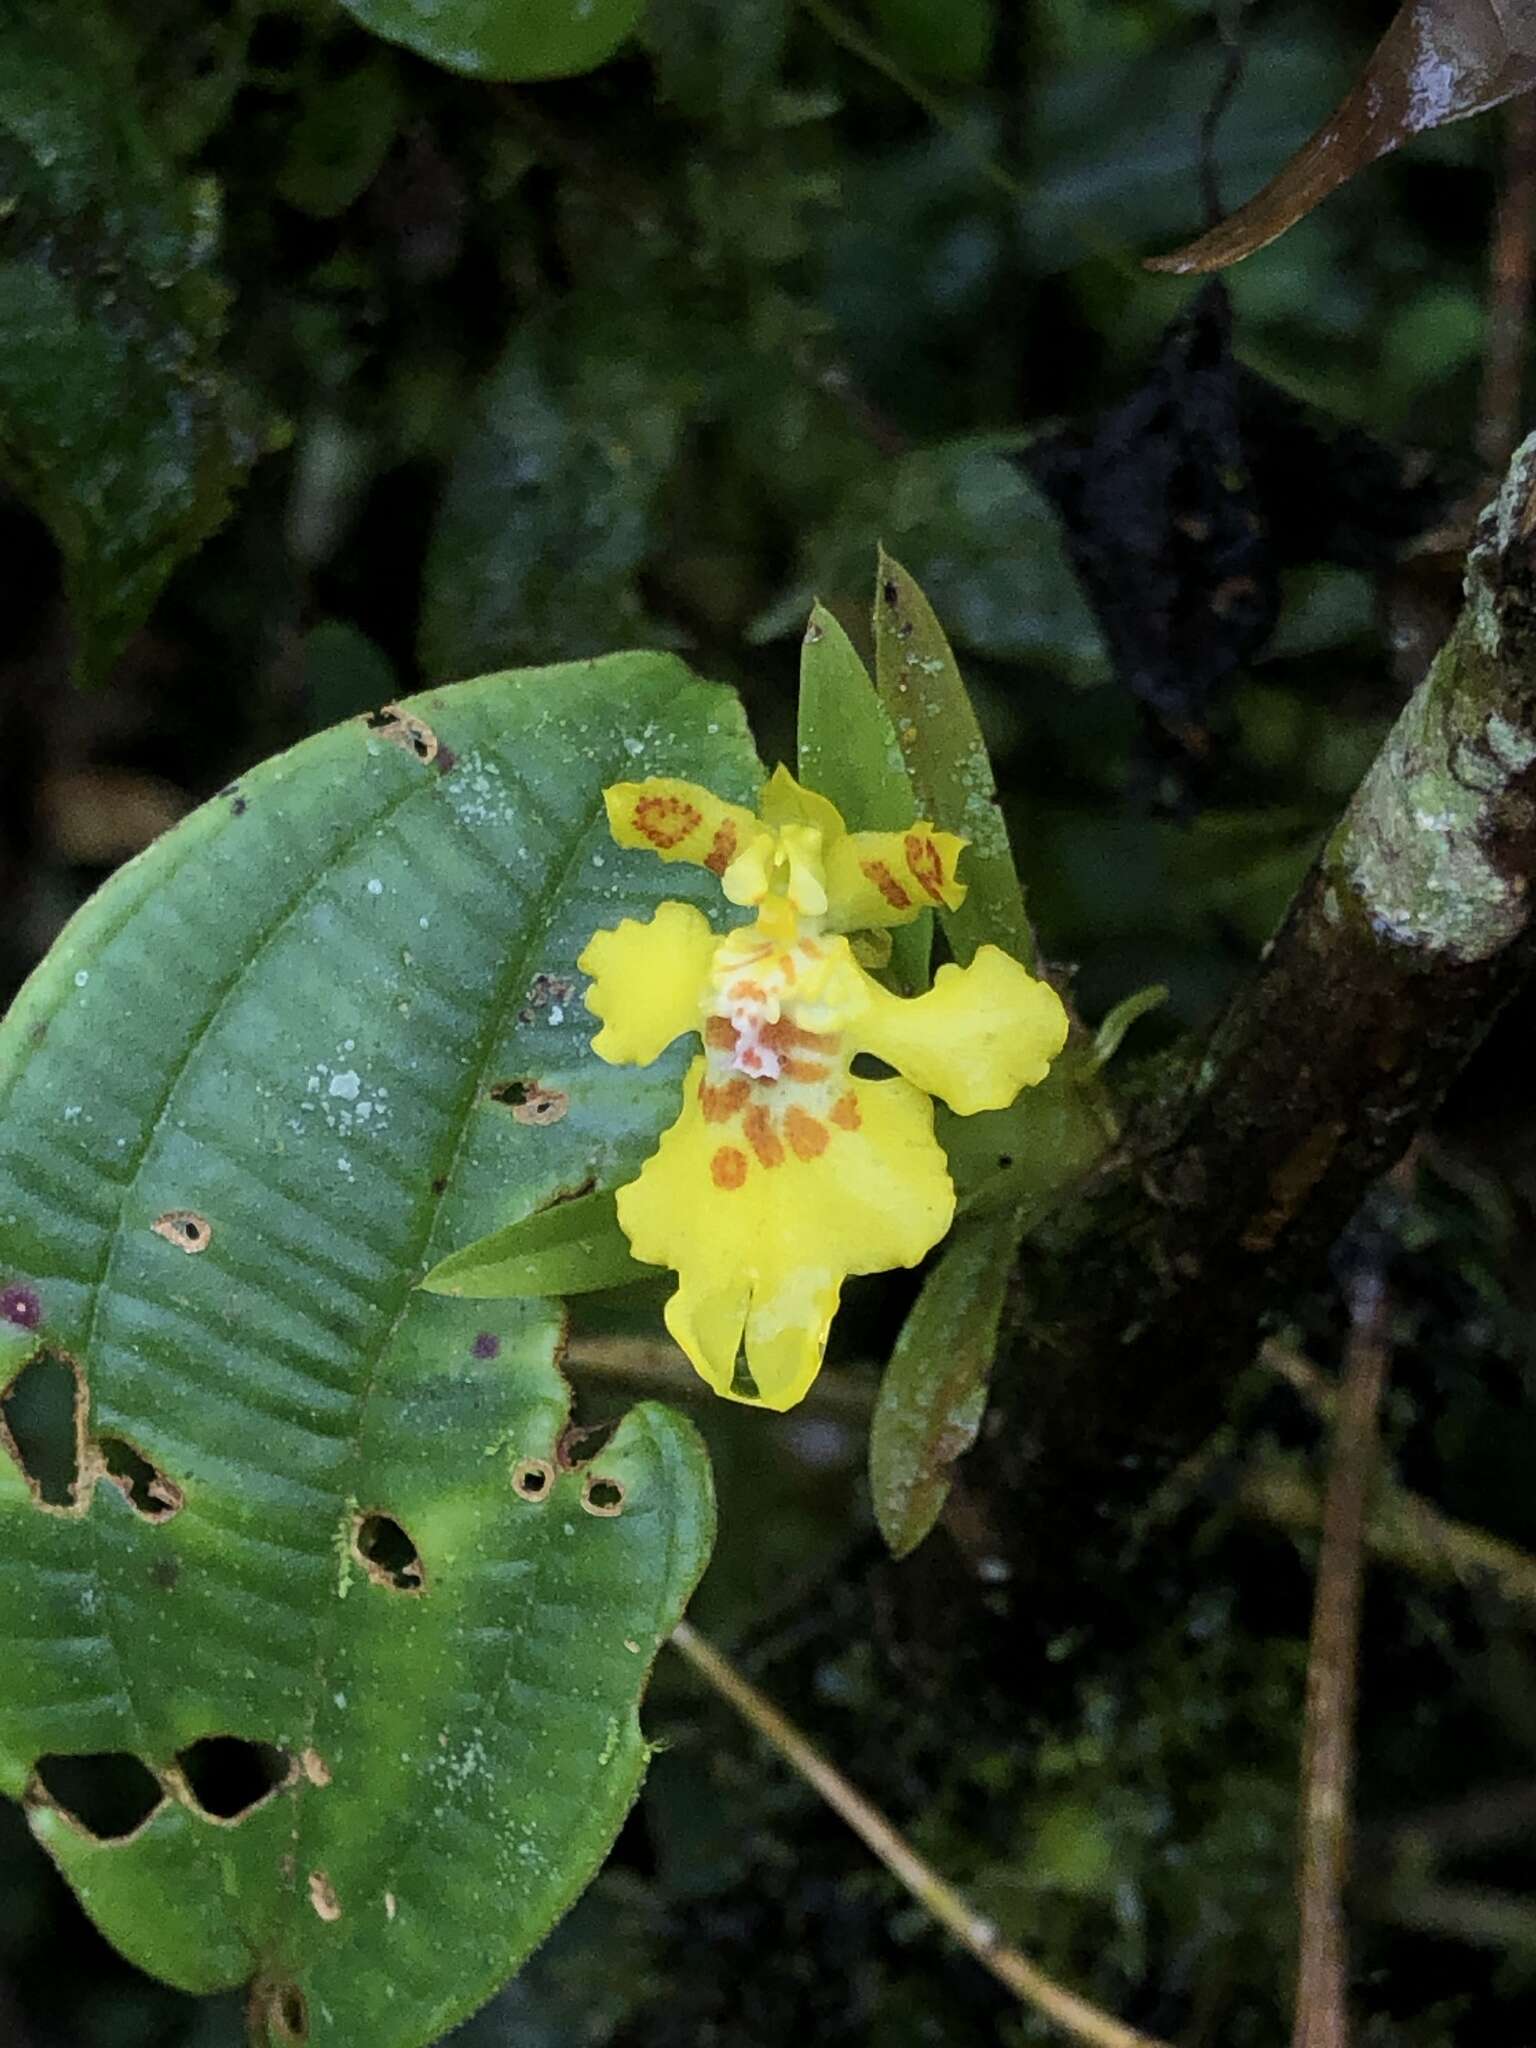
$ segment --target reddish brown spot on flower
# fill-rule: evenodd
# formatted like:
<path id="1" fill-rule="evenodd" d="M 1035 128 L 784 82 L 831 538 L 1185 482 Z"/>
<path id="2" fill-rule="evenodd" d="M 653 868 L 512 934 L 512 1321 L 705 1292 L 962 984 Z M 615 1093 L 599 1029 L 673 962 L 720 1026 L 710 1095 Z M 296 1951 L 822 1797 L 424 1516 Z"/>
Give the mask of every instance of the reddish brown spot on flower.
<path id="1" fill-rule="evenodd" d="M 786 1112 L 785 1124 L 790 1145 L 796 1156 L 803 1161 L 810 1161 L 820 1156 L 828 1146 L 829 1134 L 824 1124 L 797 1105 L 792 1105 Z"/>
<path id="2" fill-rule="evenodd" d="M 917 834 L 908 834 L 903 844 L 910 871 L 935 903 L 943 903 L 945 877 L 942 857 L 933 840 Z"/>
<path id="3" fill-rule="evenodd" d="M 737 1040 L 735 1027 L 728 1018 L 712 1014 L 705 1022 L 703 1035 L 706 1045 L 717 1050 L 734 1051 Z"/>
<path id="4" fill-rule="evenodd" d="M 712 1158 L 710 1167 L 711 1177 L 716 1187 L 726 1191 L 738 1190 L 744 1183 L 747 1175 L 748 1163 L 746 1156 L 735 1147 L 726 1146 L 717 1149 Z"/>
<path id="5" fill-rule="evenodd" d="M 909 908 L 912 900 L 906 890 L 885 863 L 878 861 L 861 862 L 861 871 L 889 905 L 898 910 Z"/>
<path id="6" fill-rule="evenodd" d="M 837 1045 L 837 1034 L 820 1034 L 798 1026 L 788 1019 L 782 1018 L 775 1022 L 763 1024 L 758 1033 L 761 1043 L 783 1058 L 798 1049 L 823 1053 L 831 1052 Z"/>
<path id="7" fill-rule="evenodd" d="M 856 1094 L 850 1090 L 839 1099 L 830 1112 L 831 1121 L 844 1130 L 855 1131 L 861 1128 L 862 1120 L 860 1108 Z"/>
<path id="8" fill-rule="evenodd" d="M 695 807 L 678 796 L 667 794 L 649 794 L 640 798 L 635 805 L 633 821 L 638 832 L 659 850 L 671 850 L 703 824 L 702 815 Z"/>
<path id="9" fill-rule="evenodd" d="M 704 863 L 707 868 L 718 876 L 723 874 L 737 854 L 738 838 L 735 823 L 727 819 L 717 830 Z"/>
<path id="10" fill-rule="evenodd" d="M 745 1136 L 760 1164 L 765 1168 L 773 1168 L 783 1163 L 785 1155 L 783 1146 L 775 1130 L 769 1112 L 760 1105 L 754 1105 L 745 1114 L 742 1125 Z"/>
<path id="11" fill-rule="evenodd" d="M 699 1099 L 706 1122 L 717 1123 L 727 1121 L 745 1106 L 750 1095 L 750 1084 L 743 1076 L 719 1086 L 702 1081 L 699 1090 Z"/>
<path id="12" fill-rule="evenodd" d="M 781 1077 L 797 1082 L 810 1083 L 822 1081 L 828 1076 L 828 1068 L 817 1062 L 791 1058 L 782 1062 Z"/>

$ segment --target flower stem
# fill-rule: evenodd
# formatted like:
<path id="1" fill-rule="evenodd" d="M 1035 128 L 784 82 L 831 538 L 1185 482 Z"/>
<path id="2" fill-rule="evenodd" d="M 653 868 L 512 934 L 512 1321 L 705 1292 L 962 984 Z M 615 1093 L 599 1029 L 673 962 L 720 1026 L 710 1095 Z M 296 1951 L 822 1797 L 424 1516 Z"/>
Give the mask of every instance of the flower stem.
<path id="1" fill-rule="evenodd" d="M 980 1914 L 914 1850 L 886 1818 L 821 1753 L 806 1736 L 721 1653 L 685 1621 L 676 1627 L 670 1640 L 697 1672 L 801 1775 L 923 1907 L 1011 1993 L 1089 2048 L 1167 2048 L 1167 2044 L 1125 2025 L 1056 1983 L 1004 1940 L 997 1926 Z"/>

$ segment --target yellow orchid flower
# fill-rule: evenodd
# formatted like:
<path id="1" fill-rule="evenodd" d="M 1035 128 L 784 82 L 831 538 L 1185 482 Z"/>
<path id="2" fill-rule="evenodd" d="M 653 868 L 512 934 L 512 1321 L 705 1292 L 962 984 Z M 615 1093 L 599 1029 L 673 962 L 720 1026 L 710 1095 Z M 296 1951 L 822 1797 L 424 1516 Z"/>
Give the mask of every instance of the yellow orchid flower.
<path id="1" fill-rule="evenodd" d="M 673 1337 L 716 1393 L 783 1411 L 801 1400 L 818 1373 L 844 1277 L 917 1264 L 950 1228 L 956 1202 L 945 1156 L 933 1133 L 932 1095 L 962 1115 L 1001 1108 L 1043 1077 L 1067 1038 L 1067 1015 L 1055 991 L 998 948 L 984 944 L 967 967 L 942 966 L 927 994 L 899 999 L 864 972 L 843 933 L 906 923 L 930 906 L 957 907 L 966 894 L 955 867 L 965 841 L 918 821 L 906 832 L 849 832 L 834 806 L 778 768 L 754 813 L 687 782 L 663 779 L 615 785 L 604 793 L 614 841 L 711 869 L 729 901 L 755 915 L 720 937 L 695 907 L 664 901 L 650 919 L 595 933 L 577 963 L 592 979 L 586 1006 L 602 1022 L 592 1049 L 610 1063 L 647 1065 L 680 1035 L 697 1031 L 703 1044 L 686 1077 L 682 1112 L 634 1181 L 617 1191 L 617 1214 L 637 1260 L 673 1268 L 679 1279 L 664 1316 Z M 896 1068 L 897 1078 L 867 1080 L 850 1072 L 861 1051 Z M 737 1368 L 744 1337 L 748 1380 Z"/>

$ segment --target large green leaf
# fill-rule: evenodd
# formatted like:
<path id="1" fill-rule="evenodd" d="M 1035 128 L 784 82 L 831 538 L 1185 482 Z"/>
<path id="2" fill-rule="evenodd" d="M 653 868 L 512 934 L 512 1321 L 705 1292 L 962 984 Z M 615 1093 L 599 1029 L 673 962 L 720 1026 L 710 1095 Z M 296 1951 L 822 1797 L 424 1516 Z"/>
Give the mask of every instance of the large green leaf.
<path id="1" fill-rule="evenodd" d="M 572 76 L 590 70 L 611 57 L 634 30 L 644 10 L 644 0 L 342 0 L 348 11 L 373 32 L 453 71 L 487 79 L 510 80 Z"/>
<path id="2" fill-rule="evenodd" d="M 575 958 L 592 929 L 679 893 L 719 904 L 711 880 L 612 847 L 600 790 L 625 775 L 684 774 L 746 797 L 759 776 L 734 700 L 666 656 L 636 655 L 478 680 L 339 727 L 256 769 L 122 872 L 72 923 L 0 1027 L 0 1364 L 21 1452 L 0 1453 L 0 1775 L 107 1934 L 141 1965 L 193 1990 L 257 1979 L 258 2039 L 353 2048 L 417 2048 L 484 1998 L 583 1887 L 623 1821 L 645 1759 L 636 1706 L 652 1659 L 703 1566 L 713 1520 L 707 1462 L 689 1427 L 657 1406 L 637 1407 L 586 1468 L 570 1466 L 557 1303 L 472 1303 L 426 1294 L 415 1283 L 445 1253 L 579 1188 L 627 1179 L 675 1111 L 681 1053 L 639 1074 L 612 1071 L 592 1055 Z M 165 1795 L 129 1840 L 91 1839 L 38 1789 L 43 1756 L 140 1758 Z M 38 1349 L 79 1366 L 84 1454 L 75 1508 L 46 1511 L 22 1471 Z M 232 1825 L 202 1811 L 176 1761 L 208 1736 L 276 1746 L 280 1789 Z"/>
<path id="3" fill-rule="evenodd" d="M 131 64 L 110 16 L 53 0 L 0 0 L 0 181 L 5 225 L 0 250 L 0 466 L 50 526 L 62 553 L 82 676 L 100 678 L 144 619 L 172 568 L 225 518 L 232 489 L 257 451 L 255 407 L 217 366 L 227 295 L 209 265 L 218 234 L 218 192 L 210 179 L 179 177 L 137 114 Z"/>

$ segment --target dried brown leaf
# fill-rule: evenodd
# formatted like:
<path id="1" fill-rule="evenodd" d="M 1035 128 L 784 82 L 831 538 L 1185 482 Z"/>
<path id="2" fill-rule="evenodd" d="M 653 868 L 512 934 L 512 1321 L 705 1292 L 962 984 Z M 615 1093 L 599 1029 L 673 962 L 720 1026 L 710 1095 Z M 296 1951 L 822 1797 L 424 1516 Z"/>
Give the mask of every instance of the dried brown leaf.
<path id="1" fill-rule="evenodd" d="M 1416 135 L 1493 107 L 1536 86 L 1536 0 L 1408 0 L 1394 19 L 1352 91 L 1309 141 L 1252 200 L 1185 247 L 1147 262 L 1150 269 L 1181 274 L 1225 268 L 1272 242 L 1356 173 Z"/>

